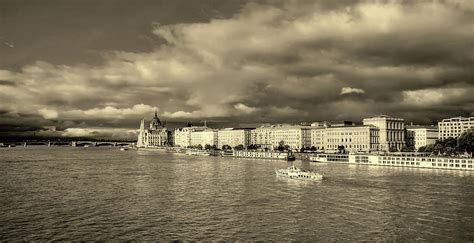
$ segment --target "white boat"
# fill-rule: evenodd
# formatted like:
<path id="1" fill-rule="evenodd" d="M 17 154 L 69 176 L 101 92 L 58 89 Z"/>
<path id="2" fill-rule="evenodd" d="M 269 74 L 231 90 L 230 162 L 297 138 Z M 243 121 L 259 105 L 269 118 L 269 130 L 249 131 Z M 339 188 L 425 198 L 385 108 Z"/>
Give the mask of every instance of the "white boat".
<path id="1" fill-rule="evenodd" d="M 314 156 L 309 157 L 309 160 L 315 162 L 319 162 L 328 163 L 332 162 L 339 163 L 349 163 L 349 155 L 347 154 L 317 154 Z"/>
<path id="2" fill-rule="evenodd" d="M 205 150 L 189 149 L 187 150 L 186 150 L 185 154 L 187 155 L 204 156 L 209 156 L 211 155 L 210 151 Z"/>
<path id="3" fill-rule="evenodd" d="M 285 152 L 263 151 L 240 150 L 239 150 L 233 150 L 235 151 L 224 152 L 223 156 L 229 156 L 241 158 L 260 159 L 275 159 L 282 160 L 292 161 L 296 160 L 294 155 L 291 151 Z"/>
<path id="4" fill-rule="evenodd" d="M 375 154 L 363 154 L 359 153 L 343 154 L 318 154 L 309 158 L 312 162 L 333 163 L 339 163 L 361 165 L 385 166 L 396 167 L 421 168 L 439 169 L 460 170 L 474 171 L 474 158 L 464 157 L 454 157 L 432 156 L 426 153 L 408 152 L 394 152 L 390 153 L 386 152 L 387 153 Z"/>
<path id="5" fill-rule="evenodd" d="M 320 174 L 314 171 L 300 169 L 294 166 L 291 166 L 286 169 L 277 169 L 276 172 L 277 176 L 284 177 L 292 179 L 309 180 L 322 180 L 323 178 L 324 177 Z"/>
<path id="6" fill-rule="evenodd" d="M 232 150 L 225 150 L 221 151 L 221 156 L 224 157 L 233 157 L 234 155 L 234 151 Z"/>
<path id="7" fill-rule="evenodd" d="M 120 151 L 127 151 L 129 149 L 125 147 L 120 147 Z"/>

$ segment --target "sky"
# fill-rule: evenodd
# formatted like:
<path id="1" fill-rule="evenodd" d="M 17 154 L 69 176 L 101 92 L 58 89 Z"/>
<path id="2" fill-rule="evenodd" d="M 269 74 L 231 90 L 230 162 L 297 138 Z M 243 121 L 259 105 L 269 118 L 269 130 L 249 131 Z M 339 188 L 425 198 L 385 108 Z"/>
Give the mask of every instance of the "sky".
<path id="1" fill-rule="evenodd" d="M 458 116 L 474 116 L 474 1 L 466 0 L 424 1 L 321 1 L 291 0 L 252 1 L 236 0 L 163 0 L 155 1 L 135 0 L 1 0 L 0 5 L 0 136 L 14 135 L 134 137 L 141 118 L 151 119 L 155 110 L 171 127 L 206 120 L 209 126 L 254 126 L 264 123 L 290 123 L 349 120 L 359 122 L 364 118 L 382 114 L 404 118 L 407 123 L 434 124 L 440 119 Z"/>

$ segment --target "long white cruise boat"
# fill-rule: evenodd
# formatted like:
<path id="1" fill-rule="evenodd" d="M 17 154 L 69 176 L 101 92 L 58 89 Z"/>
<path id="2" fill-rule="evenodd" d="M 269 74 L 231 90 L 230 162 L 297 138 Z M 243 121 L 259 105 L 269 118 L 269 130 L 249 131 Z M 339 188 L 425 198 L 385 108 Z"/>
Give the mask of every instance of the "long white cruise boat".
<path id="1" fill-rule="evenodd" d="M 409 167 L 424 168 L 439 169 L 462 170 L 474 171 L 474 158 L 452 157 L 440 157 L 430 156 L 425 153 L 405 153 L 401 152 L 397 153 L 373 154 L 317 154 L 309 159 L 314 162 L 333 163 L 359 164 L 368 165 L 386 166 Z"/>
<path id="2" fill-rule="evenodd" d="M 314 171 L 306 170 L 301 169 L 294 166 L 291 166 L 286 169 L 278 169 L 275 171 L 277 176 L 284 177 L 292 179 L 307 180 L 318 180 L 318 181 L 323 179 L 322 175 Z"/>
<path id="3" fill-rule="evenodd" d="M 349 163 L 349 154 L 317 154 L 314 156 L 309 157 L 310 160 L 314 162 L 323 162 L 327 163 L 331 162 L 340 163 Z"/>
<path id="4" fill-rule="evenodd" d="M 211 154 L 211 152 L 207 150 L 191 149 L 187 149 L 189 150 L 186 150 L 185 154 L 187 155 L 204 156 L 210 156 Z"/>
<path id="5" fill-rule="evenodd" d="M 261 159 L 269 159 L 282 160 L 293 161 L 296 159 L 295 158 L 294 154 L 290 151 L 285 152 L 281 152 L 267 151 L 268 152 L 262 151 L 254 151 L 244 150 L 238 151 L 234 150 L 231 156 L 230 154 L 229 154 L 225 156 L 230 156 L 240 158 Z"/>

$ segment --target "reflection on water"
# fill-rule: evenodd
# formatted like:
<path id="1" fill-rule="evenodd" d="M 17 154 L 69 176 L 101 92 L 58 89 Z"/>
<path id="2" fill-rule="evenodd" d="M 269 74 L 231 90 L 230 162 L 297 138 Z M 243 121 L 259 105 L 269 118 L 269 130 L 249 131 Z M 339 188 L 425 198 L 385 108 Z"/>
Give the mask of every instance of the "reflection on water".
<path id="1" fill-rule="evenodd" d="M 155 239 L 234 240 L 338 240 L 342 241 L 357 240 L 430 240 L 445 241 L 474 240 L 473 226 L 474 222 L 474 173 L 465 171 L 448 171 L 411 168 L 324 164 L 295 161 L 294 165 L 307 169 L 314 169 L 324 174 L 328 178 L 320 182 L 291 180 L 275 176 L 275 169 L 288 167 L 286 161 L 255 160 L 209 157 L 194 157 L 160 152 L 138 151 L 122 151 L 112 148 L 31 147 L 0 150 L 0 205 L 3 219 L 0 225 L 0 240 L 57 240 L 134 239 L 151 240 Z"/>

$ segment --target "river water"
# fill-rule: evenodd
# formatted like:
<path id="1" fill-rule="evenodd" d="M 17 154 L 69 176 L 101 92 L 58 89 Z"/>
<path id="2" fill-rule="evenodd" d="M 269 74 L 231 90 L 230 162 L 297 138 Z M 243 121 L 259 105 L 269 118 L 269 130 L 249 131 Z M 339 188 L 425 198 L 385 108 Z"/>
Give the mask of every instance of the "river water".
<path id="1" fill-rule="evenodd" d="M 281 161 L 240 159 L 213 157 L 198 157 L 150 151 L 120 151 L 116 148 L 92 147 L 87 148 L 34 146 L 0 149 L 0 240 L 104 240 L 109 239 L 128 240 L 132 239 L 149 240 L 313 240 L 327 241 L 382 240 L 410 241 L 415 240 L 474 241 L 474 172 L 335 164 L 321 164 L 297 161 L 295 165 L 320 171 L 328 178 L 321 182 L 304 183 L 275 177 L 274 169 L 287 167 L 287 162 Z"/>

